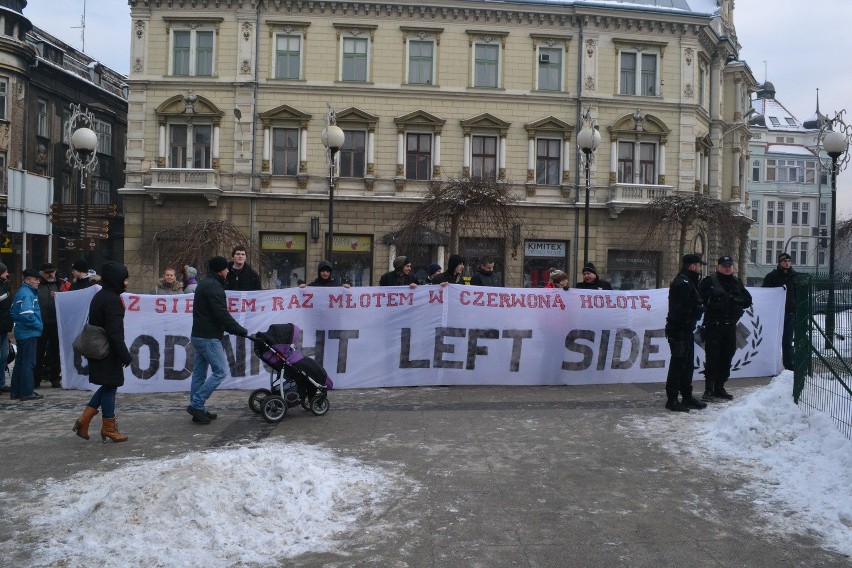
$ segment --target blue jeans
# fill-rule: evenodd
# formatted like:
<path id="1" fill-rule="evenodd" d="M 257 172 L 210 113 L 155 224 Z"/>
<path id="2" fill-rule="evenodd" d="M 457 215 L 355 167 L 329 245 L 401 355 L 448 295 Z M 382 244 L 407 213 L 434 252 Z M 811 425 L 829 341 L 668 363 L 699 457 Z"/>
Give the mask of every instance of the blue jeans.
<path id="1" fill-rule="evenodd" d="M 17 340 L 17 355 L 13 371 L 11 385 L 11 396 L 20 398 L 32 395 L 34 390 L 33 383 L 33 373 L 36 362 L 36 356 L 38 337 Z"/>
<path id="2" fill-rule="evenodd" d="M 96 409 L 101 408 L 103 418 L 115 418 L 115 404 L 117 389 L 117 387 L 101 386 L 93 395 L 88 404 L 88 406 Z"/>
<path id="3" fill-rule="evenodd" d="M 6 385 L 6 378 L 7 362 L 9 351 L 9 347 L 10 345 L 8 335 L 7 333 L 0 333 L 0 388 L 5 387 Z"/>
<path id="4" fill-rule="evenodd" d="M 192 376 L 190 398 L 190 406 L 197 409 L 206 411 L 205 405 L 207 400 L 226 377 L 227 369 L 227 361 L 222 340 L 191 337 L 191 341 L 194 351 L 194 366 Z M 213 371 L 210 377 L 206 378 L 208 367 Z"/>

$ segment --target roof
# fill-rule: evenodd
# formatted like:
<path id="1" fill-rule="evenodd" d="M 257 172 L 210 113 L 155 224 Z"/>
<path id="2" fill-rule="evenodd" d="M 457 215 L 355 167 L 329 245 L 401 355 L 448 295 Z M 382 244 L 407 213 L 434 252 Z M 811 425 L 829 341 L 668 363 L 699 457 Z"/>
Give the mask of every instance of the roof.
<path id="1" fill-rule="evenodd" d="M 716 0 L 482 0 L 489 3 L 526 3 L 559 4 L 567 6 L 582 7 L 582 6 L 620 8 L 631 10 L 644 11 L 672 12 L 711 16 L 717 15 L 719 9 Z"/>
<path id="2" fill-rule="evenodd" d="M 791 144 L 768 144 L 766 148 L 766 153 L 794 155 L 799 155 L 814 158 L 814 153 L 804 146 Z"/>
<path id="3" fill-rule="evenodd" d="M 805 132 L 808 130 L 803 127 L 801 122 L 778 101 L 774 99 L 759 98 L 753 101 L 753 106 L 758 114 L 765 118 L 765 126 L 768 131 L 791 132 Z"/>

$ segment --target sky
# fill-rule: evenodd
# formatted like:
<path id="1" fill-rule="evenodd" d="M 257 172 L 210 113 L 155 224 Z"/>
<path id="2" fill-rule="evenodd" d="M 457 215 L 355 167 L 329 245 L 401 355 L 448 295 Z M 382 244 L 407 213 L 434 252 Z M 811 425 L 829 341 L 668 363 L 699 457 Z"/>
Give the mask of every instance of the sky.
<path id="1" fill-rule="evenodd" d="M 830 116 L 842 109 L 852 110 L 852 76 L 839 65 L 852 51 L 852 37 L 845 25 L 852 20 L 852 3 L 848 0 L 815 0 L 812 5 L 817 9 L 807 9 L 800 0 L 736 0 L 734 17 L 738 38 L 741 45 L 740 59 L 748 63 L 757 81 L 769 80 L 776 87 L 776 97 L 795 116 L 802 121 L 813 115 L 816 107 L 816 89 L 819 88 L 820 110 Z M 108 66 L 127 75 L 129 71 L 129 49 L 131 29 L 130 10 L 126 0 L 29 0 L 24 13 L 34 24 L 78 49 L 83 47 L 80 25 L 85 3 L 86 21 L 85 52 Z M 852 217 L 852 168 L 847 172 L 841 172 L 839 178 L 838 214 L 840 218 Z M 55 9 L 61 1 L 63 10 Z M 852 116 L 846 116 L 847 121 L 852 123 Z"/>
<path id="2" fill-rule="evenodd" d="M 200 556 L 209 568 L 280 563 L 306 552 L 345 550 L 347 532 L 392 533 L 394 526 L 376 526 L 403 495 L 424 489 L 402 473 L 403 463 L 365 463 L 322 447 L 276 441 L 123 464 L 108 472 L 82 471 L 67 479 L 48 479 L 24 491 L 0 495 L 8 514 L 20 519 L 17 537 L 24 542 L 38 542 L 38 560 L 46 565 L 81 566 L 194 565 Z M 791 399 L 793 374 L 785 370 L 766 386 L 739 388 L 733 403 L 711 403 L 706 410 L 625 416 L 617 432 L 661 448 L 700 477 L 703 471 L 722 473 L 726 478 L 746 480 L 729 498 L 747 500 L 763 521 L 754 531 L 790 540 L 801 534 L 817 539 L 823 548 L 852 555 L 852 445 L 824 414 L 806 417 Z M 103 527 L 134 527 L 118 541 L 100 538 Z M 698 495 L 695 502 L 684 505 L 702 512 L 709 504 Z"/>

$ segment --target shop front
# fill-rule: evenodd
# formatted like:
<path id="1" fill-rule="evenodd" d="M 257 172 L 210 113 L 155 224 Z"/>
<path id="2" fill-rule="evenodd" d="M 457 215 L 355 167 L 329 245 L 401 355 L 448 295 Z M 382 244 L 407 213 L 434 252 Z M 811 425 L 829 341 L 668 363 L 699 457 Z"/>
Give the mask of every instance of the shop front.
<path id="1" fill-rule="evenodd" d="M 284 233 L 260 232 L 260 239 L 261 250 L 266 258 L 269 272 L 269 285 L 275 288 L 286 288 L 295 287 L 306 280 L 306 233 Z"/>
<path id="2" fill-rule="evenodd" d="M 523 287 L 542 288 L 549 282 L 551 268 L 567 271 L 569 243 L 568 241 L 536 240 L 526 240 L 524 244 L 524 276 Z"/>
<path id="3" fill-rule="evenodd" d="M 660 253 L 656 251 L 622 250 L 609 250 L 607 257 L 607 266 L 606 277 L 611 283 L 614 290 L 643 290 L 661 288 L 660 259 Z"/>

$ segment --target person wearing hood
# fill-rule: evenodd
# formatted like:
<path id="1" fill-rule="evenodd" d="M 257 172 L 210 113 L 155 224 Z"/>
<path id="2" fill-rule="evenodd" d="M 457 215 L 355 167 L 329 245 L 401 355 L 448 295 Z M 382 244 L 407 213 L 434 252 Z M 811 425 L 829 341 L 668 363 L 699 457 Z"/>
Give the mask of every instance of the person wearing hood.
<path id="1" fill-rule="evenodd" d="M 777 267 L 764 278 L 762 287 L 782 287 L 786 289 L 782 343 L 782 360 L 784 369 L 793 371 L 794 367 L 793 348 L 795 315 L 796 309 L 796 286 L 795 279 L 798 274 L 792 267 L 790 254 L 785 253 L 779 254 Z"/>
<path id="2" fill-rule="evenodd" d="M 88 313 L 88 323 L 105 329 L 109 345 L 108 354 L 102 359 L 87 359 L 89 382 L 99 386 L 72 427 L 73 431 L 83 439 L 89 440 L 88 426 L 100 409 L 102 413 L 102 424 L 100 434 L 103 442 L 109 439 L 116 443 L 128 441 L 128 437 L 118 431 L 116 423 L 115 406 L 117 389 L 124 385 L 124 368 L 131 364 L 132 359 L 125 342 L 124 318 L 125 309 L 120 295 L 126 291 L 129 276 L 127 267 L 117 262 L 108 261 L 102 266 L 101 288 L 92 298 Z"/>
<path id="3" fill-rule="evenodd" d="M 716 272 L 700 281 L 699 288 L 705 310 L 702 332 L 705 352 L 705 391 L 700 400 L 708 402 L 716 398 L 724 400 L 732 400 L 733 396 L 724 389 L 724 383 L 729 379 L 732 361 L 737 349 L 737 324 L 744 313 L 752 304 L 752 297 L 740 280 L 733 273 L 734 259 L 730 256 L 724 255 L 718 258 Z"/>
<path id="4" fill-rule="evenodd" d="M 71 273 L 74 279 L 68 291 L 82 290 L 100 282 L 100 278 L 95 271 L 90 268 L 87 262 L 83 259 L 78 259 L 72 264 Z"/>
<path id="5" fill-rule="evenodd" d="M 430 285 L 435 283 L 435 278 L 440 275 L 442 271 L 442 267 L 436 263 L 431 263 L 427 269 L 426 274 L 425 280 L 421 283 Z"/>
<path id="6" fill-rule="evenodd" d="M 432 284 L 440 284 L 445 287 L 448 284 L 464 284 L 462 273 L 465 267 L 465 263 L 464 258 L 457 254 L 451 254 L 447 263 L 447 269 L 432 280 Z"/>
<path id="7" fill-rule="evenodd" d="M 183 289 L 184 293 L 194 293 L 197 287 L 197 269 L 193 267 L 188 265 L 184 265 L 183 270 Z"/>
<path id="8" fill-rule="evenodd" d="M 596 267 L 592 262 L 587 262 L 582 269 L 583 281 L 576 283 L 575 288 L 582 289 L 607 290 L 613 290 L 611 283 L 600 279 L 597 273 Z"/>
<path id="9" fill-rule="evenodd" d="M 218 417 L 216 413 L 208 411 L 206 407 L 207 400 L 226 377 L 228 370 L 228 364 L 223 344 L 225 332 L 242 337 L 248 336 L 248 331 L 235 320 L 228 310 L 224 284 L 229 271 L 228 262 L 224 257 L 216 256 L 208 260 L 208 275 L 199 282 L 195 292 L 192 311 L 191 343 L 194 351 L 194 364 L 191 383 L 190 403 L 185 409 L 193 418 L 193 423 L 208 424 Z M 212 372 L 211 376 L 207 377 L 208 366 Z"/>
<path id="10" fill-rule="evenodd" d="M 411 273 L 412 269 L 412 263 L 408 260 L 406 256 L 397 256 L 393 262 L 393 270 L 386 273 L 380 278 L 379 286 L 408 286 L 411 288 L 416 288 L 417 284 Z"/>
<path id="11" fill-rule="evenodd" d="M 7 362 L 9 354 L 11 334 L 13 330 L 14 324 L 11 314 L 12 296 L 8 287 L 8 280 L 9 274 L 8 269 L 5 264 L 0 263 L 0 393 L 8 393 L 11 389 L 6 383 L 6 376 Z"/>
<path id="12" fill-rule="evenodd" d="M 300 284 L 299 287 L 304 289 L 306 286 L 331 287 L 336 287 L 341 285 L 332 277 L 332 266 L 330 262 L 326 260 L 321 260 L 318 265 L 318 275 L 316 279 L 308 284 Z M 342 285 L 345 289 L 350 287 L 349 282 L 344 282 Z"/>
<path id="13" fill-rule="evenodd" d="M 550 278 L 548 282 L 543 288 L 560 288 L 564 290 L 569 290 L 569 277 L 564 271 L 560 270 L 553 268 L 555 269 L 551 269 Z"/>
<path id="14" fill-rule="evenodd" d="M 246 262 L 247 258 L 247 248 L 241 244 L 232 249 L 232 260 L 228 266 L 229 271 L 225 283 L 225 289 L 237 291 L 253 291 L 262 290 L 262 284 L 259 274 Z"/>
<path id="15" fill-rule="evenodd" d="M 476 271 L 471 278 L 470 284 L 476 286 L 483 286 L 498 287 L 502 286 L 499 275 L 494 272 L 495 263 L 493 258 L 489 256 L 485 256 L 480 260 L 480 264 Z"/>
<path id="16" fill-rule="evenodd" d="M 694 337 L 695 327 L 704 310 L 698 290 L 701 266 L 706 264 L 698 254 L 687 254 L 682 257 L 681 269 L 671 283 L 668 296 L 668 312 L 666 320 L 665 333 L 670 347 L 671 357 L 666 383 L 667 401 L 664 408 L 677 412 L 688 412 L 692 409 L 704 409 L 708 404 L 693 397 L 694 349 L 695 344 Z M 680 393 L 682 401 L 677 399 Z"/>
<path id="17" fill-rule="evenodd" d="M 182 294 L 183 292 L 181 285 L 177 280 L 176 269 L 171 266 L 164 268 L 163 277 L 159 280 L 157 285 L 152 289 L 151 294 L 162 295 L 167 295 Z"/>

